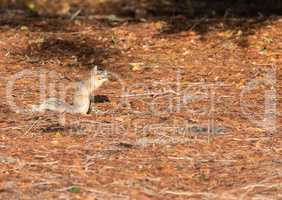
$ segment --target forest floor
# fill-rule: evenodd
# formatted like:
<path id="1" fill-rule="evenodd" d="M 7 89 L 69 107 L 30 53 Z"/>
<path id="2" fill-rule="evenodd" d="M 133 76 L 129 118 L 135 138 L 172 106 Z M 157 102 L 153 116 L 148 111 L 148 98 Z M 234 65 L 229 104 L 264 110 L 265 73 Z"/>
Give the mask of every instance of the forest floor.
<path id="1" fill-rule="evenodd" d="M 282 139 L 281 128 L 282 33 L 282 17 L 258 18 L 205 18 L 189 20 L 183 16 L 137 20 L 109 15 L 78 16 L 73 19 L 62 18 L 31 17 L 22 12 L 13 11 L 0 13 L 0 111 L 0 199 L 160 199 L 282 199 Z M 33 114 L 22 110 L 40 102 L 40 95 L 62 97 L 65 89 L 67 102 L 71 102 L 72 90 L 72 83 L 84 77 L 95 64 L 111 72 L 112 78 L 96 92 L 97 96 L 94 106 L 101 112 L 84 115 L 61 114 L 50 112 Z"/>

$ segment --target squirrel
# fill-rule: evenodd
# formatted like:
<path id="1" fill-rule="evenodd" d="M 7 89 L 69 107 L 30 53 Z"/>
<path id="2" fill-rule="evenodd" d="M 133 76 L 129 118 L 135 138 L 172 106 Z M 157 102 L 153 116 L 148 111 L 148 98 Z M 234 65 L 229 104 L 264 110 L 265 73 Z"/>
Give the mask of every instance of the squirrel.
<path id="1" fill-rule="evenodd" d="M 71 105 L 60 99 L 59 99 L 52 97 L 44 101 L 42 104 L 38 105 L 33 105 L 31 111 L 34 112 L 42 112 L 46 110 L 49 110 L 58 112 L 63 113 L 63 112 L 70 113 L 74 113 L 87 114 L 90 109 L 91 93 L 97 89 L 101 86 L 108 80 L 108 72 L 105 70 L 98 70 L 96 65 L 91 71 L 90 74 L 90 78 L 87 79 L 79 82 L 76 85 L 76 90 L 73 99 L 73 104 Z"/>

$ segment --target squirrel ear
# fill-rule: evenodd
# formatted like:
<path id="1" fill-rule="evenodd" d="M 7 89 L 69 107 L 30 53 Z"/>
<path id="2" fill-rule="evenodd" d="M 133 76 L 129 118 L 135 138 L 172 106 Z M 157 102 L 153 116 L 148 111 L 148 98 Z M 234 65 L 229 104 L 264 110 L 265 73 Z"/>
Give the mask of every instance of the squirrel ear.
<path id="1" fill-rule="evenodd" d="M 91 70 L 91 73 L 97 73 L 98 69 L 99 68 L 95 65 Z"/>
<path id="2" fill-rule="evenodd" d="M 105 70 L 101 72 L 101 76 L 105 79 L 106 78 L 108 78 L 108 72 Z"/>

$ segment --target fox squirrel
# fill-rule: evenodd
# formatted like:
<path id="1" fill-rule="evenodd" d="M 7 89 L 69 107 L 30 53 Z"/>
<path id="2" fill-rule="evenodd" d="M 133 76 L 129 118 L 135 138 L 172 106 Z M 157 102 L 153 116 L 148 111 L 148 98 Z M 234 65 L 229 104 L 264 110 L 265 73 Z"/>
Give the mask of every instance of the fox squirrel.
<path id="1" fill-rule="evenodd" d="M 62 100 L 52 97 L 44 101 L 42 104 L 38 105 L 33 105 L 31 111 L 34 112 L 42 112 L 46 110 L 56 111 L 61 113 L 63 112 L 70 113 L 74 113 L 87 114 L 90 108 L 90 101 L 91 93 L 95 90 L 99 88 L 102 84 L 108 80 L 108 72 L 105 70 L 98 70 L 96 65 L 91 71 L 90 74 L 90 78 L 86 80 L 81 81 L 76 84 L 76 90 L 73 99 L 73 104 L 71 105 Z"/>

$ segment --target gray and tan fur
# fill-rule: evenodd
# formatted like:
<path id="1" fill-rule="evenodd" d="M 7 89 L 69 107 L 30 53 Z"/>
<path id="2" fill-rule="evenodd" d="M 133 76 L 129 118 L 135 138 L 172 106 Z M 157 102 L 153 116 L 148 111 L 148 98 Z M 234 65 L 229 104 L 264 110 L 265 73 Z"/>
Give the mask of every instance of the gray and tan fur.
<path id="1" fill-rule="evenodd" d="M 96 90 L 101 86 L 108 80 L 108 75 L 107 71 L 104 71 L 98 70 L 96 66 L 91 70 L 90 74 L 90 78 L 84 80 L 77 83 L 73 99 L 73 104 L 71 105 L 62 100 L 53 97 L 46 100 L 41 104 L 39 105 L 33 105 L 31 110 L 33 111 L 31 112 L 42 112 L 46 110 L 49 110 L 59 112 L 74 113 L 87 114 L 90 108 L 90 103 L 91 93 Z"/>

